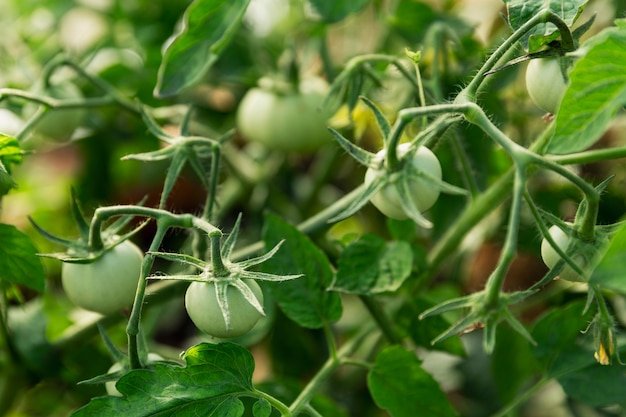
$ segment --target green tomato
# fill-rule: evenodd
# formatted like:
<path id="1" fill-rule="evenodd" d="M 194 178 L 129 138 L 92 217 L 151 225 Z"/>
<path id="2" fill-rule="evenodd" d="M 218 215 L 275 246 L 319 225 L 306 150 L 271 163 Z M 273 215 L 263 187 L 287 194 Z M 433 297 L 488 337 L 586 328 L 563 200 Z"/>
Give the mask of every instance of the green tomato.
<path id="1" fill-rule="evenodd" d="M 113 396 L 123 396 L 116 388 L 117 380 L 113 381 L 107 381 L 105 384 L 105 388 L 108 395 Z M 121 362 L 117 362 L 109 368 L 108 373 L 111 374 L 125 369 L 126 368 Z M 148 365 L 155 362 L 162 361 L 163 359 L 161 356 L 155 353 L 148 353 Z"/>
<path id="2" fill-rule="evenodd" d="M 329 87 L 323 79 L 316 78 L 301 81 L 298 91 L 290 91 L 280 92 L 270 87 L 256 87 L 249 90 L 243 98 L 239 105 L 236 117 L 237 126 L 242 135 L 250 141 L 261 143 L 269 148 L 283 151 L 304 152 L 311 152 L 332 141 L 332 137 L 327 128 L 330 113 L 322 107 Z"/>
<path id="3" fill-rule="evenodd" d="M 133 304 L 137 286 L 141 273 L 141 267 L 143 256 L 142 250 L 130 241 L 127 240 L 113 247 L 93 262 L 85 264 L 73 263 L 63 263 L 62 270 L 62 281 L 63 287 L 69 299 L 79 307 L 106 315 L 117 312 Z"/>
<path id="4" fill-rule="evenodd" d="M 567 81 L 563 76 L 558 58 L 540 58 L 531 60 L 528 64 L 525 78 L 527 91 L 533 102 L 541 109 L 553 114 L 557 112 L 568 85 Z"/>
<path id="5" fill-rule="evenodd" d="M 85 108 L 67 108 L 65 109 L 49 109 L 39 121 L 34 125 L 33 133 L 39 136 L 59 141 L 68 140 L 76 129 L 80 125 L 86 114 Z M 81 99 L 85 97 L 77 86 L 69 82 L 64 82 L 52 85 L 45 91 L 40 93 L 57 99 Z M 36 106 L 32 105 L 27 105 L 24 110 L 25 117 L 31 117 L 35 111 Z"/>
<path id="6" fill-rule="evenodd" d="M 210 282 L 192 282 L 187 289 L 185 299 L 185 305 L 189 316 L 198 329 L 211 336 L 222 338 L 230 338 L 242 336 L 252 329 L 257 322 L 263 315 L 245 299 L 238 289 L 229 285 L 226 296 L 230 314 L 230 328 L 227 327 L 217 300 L 215 284 Z M 242 280 L 252 291 L 261 305 L 263 304 L 263 292 L 255 280 L 246 279 Z"/>
<path id="7" fill-rule="evenodd" d="M 23 127 L 24 123 L 18 115 L 7 109 L 0 108 L 0 134 L 2 134 L 13 137 L 19 133 Z"/>
<path id="8" fill-rule="evenodd" d="M 561 259 L 559 255 L 546 239 L 544 238 L 541 243 L 541 255 L 544 262 L 551 270 Z M 562 229 L 555 225 L 549 228 L 549 234 L 561 250 L 566 251 L 571 240 L 571 237 L 566 234 Z M 560 278 L 567 281 L 573 281 L 580 282 L 585 280 L 582 277 L 568 265 L 566 265 L 559 275 Z M 574 263 L 583 269 L 585 265 L 584 258 L 580 255 L 573 256 Z"/>
<path id="9" fill-rule="evenodd" d="M 369 199 L 376 208 L 387 216 L 394 219 L 401 220 L 409 218 L 402 206 L 400 196 L 396 188 L 395 184 L 387 184 L 373 196 Z M 410 182 L 411 197 L 415 205 L 420 212 L 424 212 L 434 205 L 440 194 L 439 188 L 430 183 L 425 180 L 417 179 Z M 425 147 L 420 147 L 415 153 L 411 162 L 415 167 L 423 171 L 431 176 L 441 180 L 442 176 L 442 169 L 438 159 L 432 151 Z M 384 168 L 376 169 L 371 167 L 367 169 L 364 180 L 367 185 L 374 181 L 377 177 L 390 174 Z M 375 166 L 381 166 L 387 152 L 383 149 L 377 153 L 374 162 Z M 397 150 L 399 159 L 406 154 L 410 145 L 409 143 L 404 143 L 399 145 Z"/>

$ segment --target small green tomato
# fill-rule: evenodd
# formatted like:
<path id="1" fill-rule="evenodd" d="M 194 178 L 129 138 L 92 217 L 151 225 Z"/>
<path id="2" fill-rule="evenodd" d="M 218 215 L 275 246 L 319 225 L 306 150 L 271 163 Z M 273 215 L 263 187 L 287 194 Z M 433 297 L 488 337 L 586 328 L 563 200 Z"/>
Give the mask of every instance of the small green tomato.
<path id="1" fill-rule="evenodd" d="M 540 108 L 550 113 L 555 114 L 559 108 L 569 82 L 564 78 L 558 58 L 540 58 L 531 60 L 528 64 L 525 78 L 527 91 L 533 102 Z"/>
<path id="2" fill-rule="evenodd" d="M 544 262 L 551 270 L 561 259 L 559 255 L 546 239 L 544 238 L 541 243 L 541 255 Z M 561 250 L 566 251 L 571 240 L 571 238 L 559 227 L 555 225 L 549 228 L 549 234 Z M 583 277 L 575 271 L 568 265 L 566 265 L 559 275 L 560 278 L 567 281 L 571 281 L 580 282 L 584 281 Z M 584 259 L 581 255 L 577 255 L 572 258 L 577 266 L 578 265 L 581 269 L 585 267 Z"/>
<path id="3" fill-rule="evenodd" d="M 198 329 L 211 336 L 222 338 L 232 338 L 242 336 L 252 329 L 252 328 L 263 315 L 247 301 L 238 289 L 229 285 L 227 290 L 226 297 L 230 315 L 230 327 L 227 327 L 217 299 L 215 284 L 210 282 L 192 282 L 187 289 L 185 297 L 185 305 L 189 316 Z M 263 305 L 263 292 L 255 280 L 245 279 L 243 281 L 252 291 L 261 305 Z"/>
<path id="4" fill-rule="evenodd" d="M 375 207 L 388 217 L 399 220 L 403 220 L 409 218 L 402 206 L 400 196 L 394 184 L 387 184 L 373 196 L 370 200 Z M 414 204 L 420 212 L 424 212 L 433 206 L 437 200 L 440 194 L 440 189 L 426 180 L 419 179 L 410 181 L 411 196 Z M 442 179 L 442 169 L 438 159 L 432 151 L 425 147 L 419 147 L 410 162 L 417 168 L 423 171 L 431 176 L 440 180 Z M 376 169 L 371 167 L 367 169 L 364 180 L 367 185 L 373 182 L 377 177 L 390 174 L 384 168 Z M 399 159 L 406 154 L 410 146 L 408 142 L 399 145 L 397 150 Z M 381 165 L 387 152 L 383 149 L 376 154 L 375 165 Z"/>

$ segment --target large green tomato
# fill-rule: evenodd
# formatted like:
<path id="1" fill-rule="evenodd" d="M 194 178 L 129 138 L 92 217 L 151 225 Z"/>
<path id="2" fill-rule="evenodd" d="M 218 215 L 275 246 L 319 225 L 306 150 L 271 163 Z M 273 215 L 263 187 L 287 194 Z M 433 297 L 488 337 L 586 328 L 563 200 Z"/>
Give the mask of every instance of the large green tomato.
<path id="1" fill-rule="evenodd" d="M 137 286 L 141 273 L 141 267 L 143 256 L 141 249 L 127 239 L 106 252 L 94 262 L 86 264 L 70 263 L 63 263 L 62 270 L 62 281 L 63 287 L 69 299 L 75 304 L 85 309 L 107 315 L 117 312 L 133 304 Z"/>
<path id="2" fill-rule="evenodd" d="M 555 114 L 559 107 L 568 85 L 562 73 L 558 58 L 540 58 L 531 60 L 528 64 L 525 77 L 528 94 L 536 105 L 543 110 L 550 113 Z"/>
<path id="3" fill-rule="evenodd" d="M 376 208 L 388 217 L 399 220 L 403 220 L 409 218 L 402 206 L 401 200 L 395 184 L 387 184 L 373 196 L 369 199 Z M 434 205 L 440 194 L 439 188 L 425 180 L 417 179 L 410 182 L 411 197 L 415 205 L 420 212 L 424 212 Z M 438 159 L 432 151 L 425 147 L 419 147 L 410 162 L 417 168 L 423 171 L 433 177 L 441 180 L 442 176 L 442 169 Z M 376 169 L 371 167 L 367 169 L 364 180 L 366 184 L 370 184 L 376 178 L 380 176 L 389 174 L 384 168 Z M 383 149 L 376 154 L 376 159 L 374 164 L 381 166 L 387 152 Z M 399 144 L 397 151 L 400 158 L 407 153 L 410 143 Z"/>
<path id="4" fill-rule="evenodd" d="M 198 329 L 212 336 L 222 338 L 230 338 L 242 336 L 250 330 L 257 322 L 263 315 L 251 305 L 235 287 L 229 285 L 226 296 L 230 314 L 230 328 L 227 328 L 217 300 L 215 284 L 208 282 L 192 282 L 187 289 L 185 299 L 185 305 L 189 316 Z M 252 291 L 261 305 L 263 305 L 263 292 L 255 280 L 242 280 Z"/>
<path id="5" fill-rule="evenodd" d="M 327 128 L 328 121 L 330 114 L 323 106 L 328 87 L 327 83 L 320 78 L 304 79 L 300 84 L 298 90 L 279 91 L 270 87 L 256 87 L 249 90 L 244 97 L 239 105 L 236 118 L 238 129 L 244 137 L 251 141 L 260 143 L 271 149 L 298 152 L 311 152 L 332 141 L 332 137 Z"/>
<path id="6" fill-rule="evenodd" d="M 544 238 L 541 243 L 541 255 L 544 262 L 551 270 L 561 259 L 559 255 L 546 239 Z M 562 229 L 555 225 L 549 228 L 549 234 L 561 250 L 566 251 L 571 239 Z M 568 265 L 566 265 L 559 275 L 560 278 L 567 281 L 584 281 L 583 277 L 582 277 Z M 581 255 L 577 255 L 573 259 L 576 265 L 584 269 L 584 260 Z"/>
<path id="7" fill-rule="evenodd" d="M 42 118 L 38 121 L 33 130 L 34 134 L 50 139 L 61 141 L 69 139 L 78 126 L 80 126 L 86 114 L 85 108 L 66 108 L 64 109 L 49 109 Z M 70 82 L 64 82 L 51 85 L 46 91 L 39 93 L 58 99 L 81 99 L 85 97 L 77 86 Z M 36 107 L 32 105 L 27 105 L 24 110 L 25 117 L 31 117 L 35 111 Z"/>

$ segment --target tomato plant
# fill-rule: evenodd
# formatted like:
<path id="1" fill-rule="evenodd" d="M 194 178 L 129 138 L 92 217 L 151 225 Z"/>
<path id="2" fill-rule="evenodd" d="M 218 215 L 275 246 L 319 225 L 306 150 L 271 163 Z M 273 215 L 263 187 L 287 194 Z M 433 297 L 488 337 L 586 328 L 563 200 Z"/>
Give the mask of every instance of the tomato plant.
<path id="1" fill-rule="evenodd" d="M 226 291 L 226 301 L 228 308 L 230 322 L 228 326 L 218 302 L 215 283 L 192 282 L 186 292 L 185 299 L 185 307 L 191 319 L 198 328 L 209 335 L 221 338 L 232 338 L 241 336 L 249 332 L 263 315 L 247 301 L 238 289 L 228 284 Z M 262 304 L 263 300 L 262 290 L 254 280 L 247 280 L 243 282 L 251 289 L 258 301 Z"/>
<path id="2" fill-rule="evenodd" d="M 301 81 L 298 86 L 278 85 L 269 79 L 260 80 L 260 86 L 249 90 L 240 102 L 237 114 L 237 125 L 242 135 L 251 141 L 260 143 L 271 149 L 276 149 L 285 151 L 308 152 L 315 150 L 325 144 L 331 144 L 331 137 L 326 128 L 329 116 L 328 111 L 324 106 L 324 100 L 328 90 L 328 84 L 322 78 L 309 78 Z"/>
<path id="3" fill-rule="evenodd" d="M 624 2 L 509 0 L 502 2 L 393 0 L 183 0 L 40 1 L 0 1 L 0 20 L 7 35 L 0 44 L 0 354 L 0 416 L 105 417 L 160 415 L 195 416 L 415 416 L 435 414 L 439 417 L 533 416 L 548 412 L 555 415 L 616 416 L 625 415 L 626 379 L 622 362 L 626 324 L 626 280 L 624 264 L 626 195 L 624 92 L 626 88 L 626 30 Z"/>
<path id="4" fill-rule="evenodd" d="M 112 314 L 132 305 L 140 275 L 141 265 L 143 258 L 143 253 L 136 245 L 129 241 L 125 240 L 104 253 L 97 259 L 90 263 L 63 263 L 62 278 L 63 287 L 69 299 L 80 307 L 103 314 Z"/>

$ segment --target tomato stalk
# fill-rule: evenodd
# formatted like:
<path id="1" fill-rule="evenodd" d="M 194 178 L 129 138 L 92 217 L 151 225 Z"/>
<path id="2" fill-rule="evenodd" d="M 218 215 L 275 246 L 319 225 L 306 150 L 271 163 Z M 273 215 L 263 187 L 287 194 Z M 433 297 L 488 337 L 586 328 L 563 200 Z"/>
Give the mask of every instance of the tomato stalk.
<path id="1" fill-rule="evenodd" d="M 535 26 L 539 24 L 548 22 L 552 23 L 556 26 L 560 33 L 562 41 L 562 48 L 564 52 L 569 52 L 575 50 L 575 44 L 570 30 L 566 23 L 557 15 L 548 9 L 545 9 L 535 15 L 521 26 L 512 34 L 492 53 L 469 83 L 457 96 L 454 102 L 457 103 L 466 101 L 475 102 L 478 91 L 485 79 L 485 75 L 497 65 L 501 58 L 505 56 L 510 49 L 515 46 L 518 41 Z"/>

